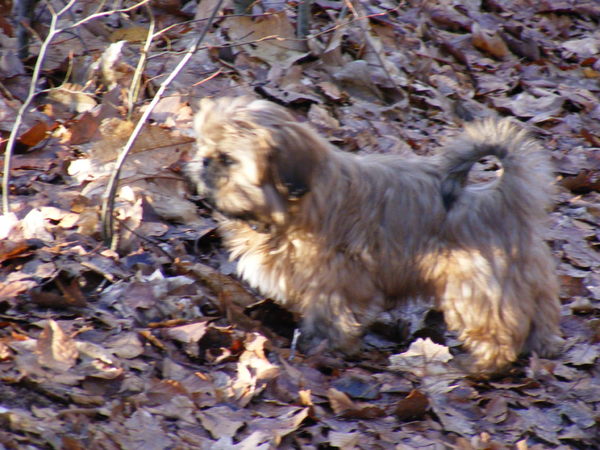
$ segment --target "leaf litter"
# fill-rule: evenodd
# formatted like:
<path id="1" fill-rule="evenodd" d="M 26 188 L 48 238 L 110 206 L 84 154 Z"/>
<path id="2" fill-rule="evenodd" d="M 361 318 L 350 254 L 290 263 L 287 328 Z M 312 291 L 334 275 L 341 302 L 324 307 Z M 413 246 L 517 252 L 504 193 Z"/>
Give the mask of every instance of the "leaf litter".
<path id="1" fill-rule="evenodd" d="M 5 448 L 203 448 L 232 449 L 305 448 L 592 448 L 600 438 L 600 260 L 599 253 L 600 107 L 598 103 L 600 71 L 600 9 L 595 1 L 532 3 L 524 0 L 468 2 L 313 1 L 309 39 L 295 38 L 295 2 L 256 2 L 251 15 L 234 15 L 227 5 L 207 35 L 205 48 L 196 53 L 154 110 L 123 169 L 116 204 L 116 235 L 112 250 L 103 245 L 100 233 L 100 202 L 119 151 L 156 88 L 194 38 L 217 1 L 188 2 L 179 10 L 157 1 L 150 8 L 105 16 L 74 29 L 74 34 L 51 44 L 41 75 L 48 92 L 35 99 L 35 108 L 26 113 L 11 164 L 11 212 L 0 217 L 0 442 Z M 508 115 L 517 117 L 549 149 L 560 186 L 547 237 L 558 263 L 563 307 L 561 324 L 566 340 L 565 353 L 553 360 L 525 356 L 505 375 L 491 380 L 469 378 L 458 367 L 457 340 L 443 329 L 435 312 L 409 306 L 398 316 L 385 317 L 366 337 L 369 348 L 351 361 L 338 354 L 307 356 L 289 350 L 297 318 L 243 286 L 234 276 L 234 266 L 223 252 L 210 215 L 186 182 L 183 170 L 193 151 L 192 116 L 200 97 L 252 93 L 285 105 L 344 150 L 361 153 L 429 154 L 471 118 Z M 34 59 L 19 60 L 14 16 L 0 21 L 0 37 L 4 50 L 0 63 L 0 146 L 4 146 L 29 85 Z M 172 27 L 152 41 L 139 101 L 127 116 L 133 74 L 149 22 L 149 10 L 158 24 Z M 42 27 L 49 16 L 41 3 L 33 27 Z M 90 11 L 86 1 L 72 18 Z M 40 46 L 32 41 L 29 51 L 36 58 Z"/>

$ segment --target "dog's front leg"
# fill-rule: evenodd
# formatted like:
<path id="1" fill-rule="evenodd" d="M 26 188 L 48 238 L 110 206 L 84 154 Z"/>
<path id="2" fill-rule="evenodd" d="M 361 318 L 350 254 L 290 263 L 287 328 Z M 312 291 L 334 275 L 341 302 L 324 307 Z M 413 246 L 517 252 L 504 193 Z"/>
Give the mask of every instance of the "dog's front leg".
<path id="1" fill-rule="evenodd" d="M 337 349 L 349 355 L 358 352 L 361 347 L 360 342 L 364 329 L 368 324 L 372 314 L 365 306 L 369 304 L 373 305 L 377 301 L 364 302 L 338 292 L 321 292 L 305 298 L 302 317 L 301 335 L 299 341 L 299 347 L 304 353 L 309 354 L 324 348 Z"/>

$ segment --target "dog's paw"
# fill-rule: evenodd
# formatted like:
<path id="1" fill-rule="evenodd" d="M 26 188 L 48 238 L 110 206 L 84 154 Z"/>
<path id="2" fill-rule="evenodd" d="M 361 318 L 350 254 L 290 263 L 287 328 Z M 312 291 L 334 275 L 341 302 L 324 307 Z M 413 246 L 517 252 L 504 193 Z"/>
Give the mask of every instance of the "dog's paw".
<path id="1" fill-rule="evenodd" d="M 329 350 L 339 351 L 346 356 L 352 356 L 357 354 L 362 348 L 362 343 L 360 337 L 350 337 L 346 336 L 342 337 L 336 336 L 335 338 L 330 335 L 316 331 L 307 329 L 303 327 L 300 331 L 300 335 L 297 341 L 297 349 L 305 355 L 309 356 L 323 353 Z"/>
<path id="2" fill-rule="evenodd" d="M 297 349 L 305 355 L 309 356 L 319 354 L 326 350 L 330 348 L 330 344 L 328 338 L 320 334 L 308 331 L 302 328 L 298 331 L 300 331 L 299 337 L 297 341 Z"/>

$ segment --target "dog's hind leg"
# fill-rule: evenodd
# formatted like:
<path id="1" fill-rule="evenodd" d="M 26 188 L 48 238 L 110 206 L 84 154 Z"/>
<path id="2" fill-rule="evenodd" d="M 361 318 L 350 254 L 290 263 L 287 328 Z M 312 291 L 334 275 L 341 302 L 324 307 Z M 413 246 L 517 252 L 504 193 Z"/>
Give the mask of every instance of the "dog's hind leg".
<path id="1" fill-rule="evenodd" d="M 451 252 L 440 267 L 442 271 L 441 287 L 438 300 L 438 307 L 443 311 L 446 323 L 449 329 L 456 332 L 473 359 L 473 366 L 467 369 L 474 373 L 495 373 L 517 359 L 523 348 L 531 329 L 531 318 L 534 313 L 535 303 L 532 299 L 520 298 L 530 292 L 521 279 L 511 276 L 514 270 L 520 270 L 505 263 L 505 267 L 498 267 L 494 260 L 485 257 L 478 251 L 459 250 Z"/>

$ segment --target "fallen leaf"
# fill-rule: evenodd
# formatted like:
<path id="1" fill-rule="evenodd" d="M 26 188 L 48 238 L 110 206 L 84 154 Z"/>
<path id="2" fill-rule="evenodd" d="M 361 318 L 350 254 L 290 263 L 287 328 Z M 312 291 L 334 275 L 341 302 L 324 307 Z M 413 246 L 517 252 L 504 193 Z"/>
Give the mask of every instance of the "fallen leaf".
<path id="1" fill-rule="evenodd" d="M 21 226 L 23 231 L 23 235 L 25 239 L 39 239 L 43 241 L 51 242 L 53 238 L 52 234 L 48 230 L 45 214 L 40 209 L 34 208 L 25 216 L 21 222 Z"/>
<path id="2" fill-rule="evenodd" d="M 329 444 L 334 447 L 342 449 L 350 449 L 359 448 L 358 445 L 360 441 L 361 435 L 359 432 L 341 432 L 331 431 L 328 436 Z"/>
<path id="3" fill-rule="evenodd" d="M 493 101 L 496 107 L 509 109 L 515 116 L 529 118 L 532 123 L 539 123 L 560 115 L 564 102 L 564 97 L 555 94 L 548 90 L 539 91 L 539 95 L 533 95 L 527 92 L 523 92 L 513 97 L 503 98 L 494 98 Z"/>
<path id="4" fill-rule="evenodd" d="M 135 358 L 144 352 L 144 347 L 137 334 L 132 332 L 123 333 L 110 340 L 107 344 L 107 348 L 111 349 L 114 354 L 121 358 L 130 359 Z"/>
<path id="5" fill-rule="evenodd" d="M 413 390 L 403 399 L 397 402 L 394 411 L 399 420 L 403 421 L 420 419 L 427 411 L 429 407 L 429 402 L 426 396 L 418 390 Z"/>
<path id="6" fill-rule="evenodd" d="M 574 365 L 578 366 L 585 365 L 589 365 L 593 364 L 600 355 L 600 348 L 596 345 L 591 345 L 587 343 L 577 343 L 572 347 L 568 350 L 565 356 L 565 361 Z"/>
<path id="7" fill-rule="evenodd" d="M 412 372 L 420 376 L 430 372 L 447 371 L 446 364 L 453 358 L 449 351 L 448 347 L 436 344 L 428 338 L 426 339 L 419 338 L 411 344 L 409 348 L 406 352 L 389 356 L 390 364 L 390 369 L 395 370 Z"/>
<path id="8" fill-rule="evenodd" d="M 244 426 L 249 417 L 246 411 L 242 410 L 235 410 L 228 406 L 216 406 L 214 407 L 198 413 L 198 414 L 202 424 L 211 434 L 213 438 L 218 439 L 225 437 L 234 437 L 240 428 Z"/>
<path id="9" fill-rule="evenodd" d="M 256 333 L 249 333 L 244 343 L 245 351 L 240 355 L 237 367 L 237 376 L 232 386 L 240 405 L 245 406 L 266 387 L 266 382 L 278 376 L 280 369 L 275 365 L 268 361 L 265 356 L 263 347 L 267 338 Z"/>
<path id="10" fill-rule="evenodd" d="M 373 379 L 366 377 L 350 373 L 343 376 L 331 384 L 333 387 L 342 392 L 343 392 L 353 398 L 371 400 L 376 399 L 379 395 L 379 385 Z"/>
<path id="11" fill-rule="evenodd" d="M 24 145 L 28 147 L 33 147 L 48 137 L 48 132 L 50 131 L 50 127 L 44 122 L 37 122 L 36 124 L 19 136 L 19 142 Z"/>
<path id="12" fill-rule="evenodd" d="M 59 371 L 65 371 L 74 366 L 79 355 L 75 341 L 63 331 L 61 327 L 54 320 L 49 319 L 38 339 L 36 351 L 41 365 Z"/>
<path id="13" fill-rule="evenodd" d="M 171 447 L 173 443 L 158 417 L 152 415 L 147 411 L 143 409 L 139 409 L 123 422 L 123 432 L 119 433 L 115 436 L 121 444 L 123 448 L 132 448 L 152 450 L 160 450 Z"/>
<path id="14" fill-rule="evenodd" d="M 475 47 L 499 59 L 505 58 L 509 53 L 508 48 L 500 35 L 494 31 L 483 29 L 478 23 L 473 23 L 471 28 L 473 44 Z"/>
<path id="15" fill-rule="evenodd" d="M 243 47 L 250 55 L 263 60 L 272 65 L 276 64 L 281 66 L 284 70 L 289 68 L 293 63 L 308 54 L 302 41 L 296 39 L 295 30 L 284 11 L 280 11 L 260 18 L 260 20 L 254 20 L 249 17 L 234 17 L 228 18 L 226 24 L 233 39 L 239 42 L 249 42 Z"/>
<path id="16" fill-rule="evenodd" d="M 172 338 L 181 342 L 186 343 L 198 342 L 204 335 L 206 331 L 208 324 L 207 322 L 200 322 L 171 328 L 166 331 L 166 335 Z"/>
<path id="17" fill-rule="evenodd" d="M 97 103 L 93 95 L 90 93 L 83 91 L 84 87 L 82 86 L 70 83 L 66 83 L 57 88 L 51 89 L 48 95 L 50 99 L 65 106 L 70 110 L 80 113 L 86 112 L 96 107 Z"/>
<path id="18" fill-rule="evenodd" d="M 355 402 L 350 399 L 346 394 L 334 388 L 328 388 L 327 393 L 330 405 L 335 414 L 342 417 L 360 419 L 371 419 L 383 416 L 386 412 L 378 406 L 369 403 Z"/>
<path id="19" fill-rule="evenodd" d="M 148 33 L 148 28 L 141 26 L 133 26 L 126 28 L 121 28 L 114 31 L 110 34 L 109 38 L 111 42 L 126 41 L 132 43 L 144 42 L 146 40 Z"/>

